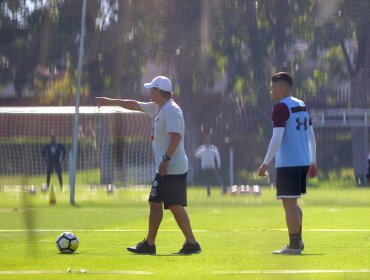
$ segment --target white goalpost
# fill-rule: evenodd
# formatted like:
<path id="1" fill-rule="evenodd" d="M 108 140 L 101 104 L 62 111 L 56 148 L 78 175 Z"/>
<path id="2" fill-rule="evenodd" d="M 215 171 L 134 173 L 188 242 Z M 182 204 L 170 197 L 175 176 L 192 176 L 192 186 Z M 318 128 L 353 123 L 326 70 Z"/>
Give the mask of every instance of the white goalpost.
<path id="1" fill-rule="evenodd" d="M 78 136 L 79 118 L 80 96 L 81 89 L 82 69 L 82 63 L 84 55 L 84 43 L 85 31 L 86 9 L 86 0 L 83 0 L 82 13 L 80 33 L 79 55 L 78 64 L 77 90 L 75 108 L 74 123 L 73 130 L 72 153 L 70 162 L 71 166 L 70 171 L 70 186 L 71 190 L 70 195 L 70 204 L 75 204 L 75 190 L 76 176 L 77 154 Z"/>
<path id="2" fill-rule="evenodd" d="M 43 147 L 50 142 L 51 133 L 55 135 L 57 142 L 63 145 L 66 150 L 66 157 L 62 159 L 63 185 L 67 186 L 72 173 L 76 170 L 76 186 L 81 187 L 87 186 L 92 187 L 114 185 L 118 187 L 149 185 L 155 171 L 155 166 L 152 155 L 150 137 L 151 119 L 145 114 L 128 110 L 118 107 L 79 107 L 78 146 L 76 158 L 76 167 L 71 166 L 72 154 L 72 142 L 73 120 L 75 112 L 75 107 L 0 107 L 0 186 L 34 185 L 36 188 L 46 183 L 46 163 L 42 153 Z M 51 178 L 52 184 L 58 185 L 57 175 L 53 173 Z"/>

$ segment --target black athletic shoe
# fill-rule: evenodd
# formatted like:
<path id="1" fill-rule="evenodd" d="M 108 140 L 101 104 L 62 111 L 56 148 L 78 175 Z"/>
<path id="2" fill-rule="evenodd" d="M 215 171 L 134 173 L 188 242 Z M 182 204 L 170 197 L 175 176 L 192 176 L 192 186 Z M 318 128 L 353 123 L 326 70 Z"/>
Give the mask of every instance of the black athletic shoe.
<path id="1" fill-rule="evenodd" d="M 186 241 L 185 242 L 183 246 L 179 252 L 175 253 L 176 254 L 184 255 L 197 254 L 201 252 L 201 248 L 199 244 L 200 243 L 190 244 Z"/>
<path id="2" fill-rule="evenodd" d="M 301 241 L 300 239 L 299 244 L 301 251 L 305 250 L 304 249 L 304 244 L 302 240 Z"/>
<path id="3" fill-rule="evenodd" d="M 283 249 L 272 252 L 274 253 L 272 254 L 292 255 L 299 255 L 301 254 L 301 250 L 300 248 L 298 249 L 294 249 L 290 248 L 287 246 L 283 248 Z"/>
<path id="4" fill-rule="evenodd" d="M 156 254 L 156 248 L 155 244 L 150 246 L 147 241 L 147 240 L 144 239 L 143 241 L 138 243 L 135 247 L 128 247 L 127 250 L 133 253 L 140 254 Z"/>

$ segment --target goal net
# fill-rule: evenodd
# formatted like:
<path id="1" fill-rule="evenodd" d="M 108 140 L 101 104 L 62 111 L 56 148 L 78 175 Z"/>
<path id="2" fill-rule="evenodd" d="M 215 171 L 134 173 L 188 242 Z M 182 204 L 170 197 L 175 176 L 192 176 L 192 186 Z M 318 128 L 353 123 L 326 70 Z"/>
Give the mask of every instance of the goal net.
<path id="1" fill-rule="evenodd" d="M 149 137 L 151 125 L 151 119 L 142 113 L 123 109 L 119 107 L 80 107 L 79 133 L 76 178 L 76 185 L 94 187 L 111 184 L 119 187 L 148 185 L 153 176 L 155 169 Z M 51 135 L 55 136 L 57 143 L 62 144 L 67 152 L 62 161 L 63 186 L 69 186 L 69 172 L 71 157 L 74 107 L 2 107 L 0 111 L 0 186 L 28 185 L 41 186 L 46 184 L 46 162 L 42 152 L 44 147 L 51 142 Z M 57 174 L 53 173 L 51 177 L 51 185 L 59 185 Z"/>

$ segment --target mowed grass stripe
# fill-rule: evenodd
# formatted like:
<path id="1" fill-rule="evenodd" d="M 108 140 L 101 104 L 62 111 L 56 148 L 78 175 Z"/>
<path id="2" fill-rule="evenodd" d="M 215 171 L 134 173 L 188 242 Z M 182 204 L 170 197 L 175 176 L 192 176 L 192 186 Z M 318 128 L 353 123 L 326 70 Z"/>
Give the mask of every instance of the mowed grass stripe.
<path id="1" fill-rule="evenodd" d="M 344 273 L 348 274 L 355 273 L 370 273 L 370 269 L 359 269 L 347 270 L 330 269 L 326 270 L 252 270 L 230 271 L 217 271 L 213 274 L 225 275 L 230 274 L 331 274 Z M 149 271 L 127 271 L 123 270 L 115 271 L 94 271 L 80 270 L 72 271 L 44 270 L 42 271 L 0 271 L 0 275 L 36 275 L 59 274 L 103 274 L 107 275 L 112 274 L 118 274 L 141 275 L 152 275 L 153 273 Z"/>
<path id="2" fill-rule="evenodd" d="M 36 271 L 0 271 L 0 275 L 36 275 L 67 274 L 104 274 L 108 275 L 110 274 L 114 274 L 145 275 L 150 275 L 154 273 L 147 271 L 127 271 L 123 270 L 117 271 L 89 271 L 82 269 L 81 270 L 71 271 L 46 270 Z"/>
<path id="3" fill-rule="evenodd" d="M 227 275 L 228 274 L 322 274 L 343 273 L 370 273 L 370 269 L 362 269 L 344 270 L 332 269 L 329 269 L 325 270 L 252 270 L 230 271 L 216 271 L 215 274 Z"/>

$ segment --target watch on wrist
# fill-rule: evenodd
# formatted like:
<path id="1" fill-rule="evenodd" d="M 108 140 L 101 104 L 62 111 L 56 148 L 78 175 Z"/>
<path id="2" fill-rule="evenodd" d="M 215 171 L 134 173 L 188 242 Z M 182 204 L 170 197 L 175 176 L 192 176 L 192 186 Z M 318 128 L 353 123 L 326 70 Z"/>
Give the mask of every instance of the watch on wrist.
<path id="1" fill-rule="evenodd" d="M 172 158 L 166 155 L 163 155 L 163 159 L 161 160 L 166 161 L 170 161 L 171 159 Z"/>

